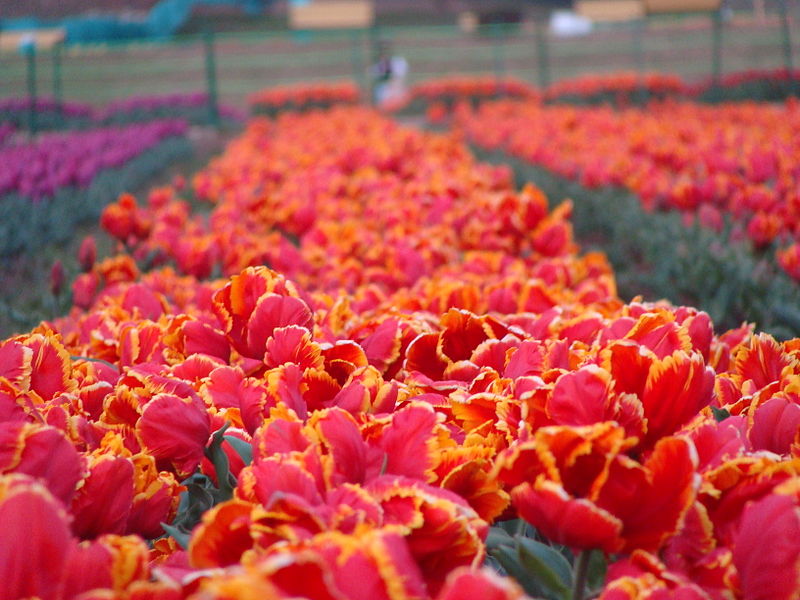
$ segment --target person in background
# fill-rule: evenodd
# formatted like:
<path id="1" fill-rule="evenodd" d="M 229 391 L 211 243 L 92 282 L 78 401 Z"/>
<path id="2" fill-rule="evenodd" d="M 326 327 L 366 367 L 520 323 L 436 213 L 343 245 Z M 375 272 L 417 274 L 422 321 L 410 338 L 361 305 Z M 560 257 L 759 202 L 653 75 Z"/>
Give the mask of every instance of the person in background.
<path id="1" fill-rule="evenodd" d="M 381 42 L 378 60 L 372 69 L 374 82 L 373 87 L 374 101 L 376 106 L 383 107 L 401 102 L 407 93 L 406 80 L 408 72 L 408 64 L 405 58 L 401 56 L 392 56 L 389 43 Z"/>

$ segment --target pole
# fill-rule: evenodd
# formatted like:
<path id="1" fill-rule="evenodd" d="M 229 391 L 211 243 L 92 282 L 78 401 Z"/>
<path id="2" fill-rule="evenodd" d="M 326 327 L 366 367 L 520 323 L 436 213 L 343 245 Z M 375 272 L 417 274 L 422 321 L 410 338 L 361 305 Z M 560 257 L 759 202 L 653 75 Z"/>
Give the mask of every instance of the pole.
<path id="1" fill-rule="evenodd" d="M 220 120 L 218 102 L 217 77 L 214 44 L 214 34 L 212 28 L 206 24 L 203 35 L 205 54 L 205 68 L 207 84 L 208 106 L 208 117 L 210 124 L 219 128 Z"/>
<path id="2" fill-rule="evenodd" d="M 370 66 L 375 65 L 380 60 L 381 50 L 380 30 L 377 25 L 373 24 L 369 29 L 370 59 Z M 374 76 L 369 78 L 368 93 L 368 101 L 371 106 L 376 103 L 376 80 Z"/>
<path id="3" fill-rule="evenodd" d="M 717 10 L 712 13 L 713 19 L 712 54 L 712 69 L 713 95 L 715 100 L 719 100 L 721 96 L 722 51 L 723 23 L 721 10 Z"/>
<path id="4" fill-rule="evenodd" d="M 546 25 L 537 23 L 535 29 L 537 50 L 539 85 L 543 92 L 550 84 L 550 71 L 548 45 L 546 35 Z"/>
<path id="5" fill-rule="evenodd" d="M 792 45 L 789 12 L 787 8 L 787 0 L 779 0 L 779 4 L 781 16 L 782 30 L 782 36 L 784 59 L 784 64 L 789 76 L 789 83 L 790 93 L 797 93 L 796 81 L 794 80 L 793 66 Z"/>
<path id="6" fill-rule="evenodd" d="M 24 48 L 27 60 L 27 88 L 29 105 L 28 116 L 28 122 L 30 134 L 33 135 L 37 132 L 37 114 L 36 110 L 37 96 L 36 67 L 36 50 L 35 46 L 32 42 Z"/>
<path id="7" fill-rule="evenodd" d="M 492 28 L 494 64 L 495 79 L 500 97 L 505 95 L 505 86 L 503 82 L 505 77 L 505 53 L 504 26 L 500 23 L 496 23 L 491 26 Z"/>
<path id="8" fill-rule="evenodd" d="M 360 88 L 362 96 L 366 95 L 371 96 L 369 88 L 369 83 L 366 79 L 366 67 L 364 66 L 363 55 L 362 30 L 353 30 L 352 35 L 351 59 L 354 76 L 354 80 Z"/>
<path id="9" fill-rule="evenodd" d="M 62 77 L 61 44 L 59 42 L 53 46 L 52 51 L 53 81 L 52 80 L 53 91 L 53 95 L 55 103 L 57 123 L 59 127 L 63 127 L 64 123 L 63 98 Z"/>
<path id="10" fill-rule="evenodd" d="M 646 69 L 645 64 L 645 57 L 643 43 L 646 26 L 647 22 L 645 18 L 634 20 L 633 27 L 633 39 L 632 37 L 633 46 L 634 60 L 638 76 L 637 81 L 636 99 L 638 104 L 645 104 L 647 99 L 647 91 L 645 86 L 644 77 Z"/>

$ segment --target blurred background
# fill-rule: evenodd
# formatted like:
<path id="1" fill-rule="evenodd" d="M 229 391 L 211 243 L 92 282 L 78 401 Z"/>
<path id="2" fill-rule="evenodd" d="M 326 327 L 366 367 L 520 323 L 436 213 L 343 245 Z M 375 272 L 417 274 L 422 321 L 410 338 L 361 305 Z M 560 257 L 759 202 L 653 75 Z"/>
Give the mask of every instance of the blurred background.
<path id="1" fill-rule="evenodd" d="M 800 5 L 798 0 L 525 0 L 518 1 L 456 0 L 298 0 L 293 2 L 262 0 L 107 0 L 93 7 L 83 0 L 0 0 L 0 98 L 31 96 L 99 105 L 130 96 L 204 92 L 229 105 L 245 108 L 248 95 L 265 87 L 312 82 L 353 81 L 369 96 L 373 68 L 383 52 L 404 60 L 408 85 L 433 78 L 454 75 L 517 78 L 540 87 L 588 73 L 626 72 L 658 72 L 674 74 L 692 82 L 750 70 L 792 69 L 800 62 L 796 26 Z"/>

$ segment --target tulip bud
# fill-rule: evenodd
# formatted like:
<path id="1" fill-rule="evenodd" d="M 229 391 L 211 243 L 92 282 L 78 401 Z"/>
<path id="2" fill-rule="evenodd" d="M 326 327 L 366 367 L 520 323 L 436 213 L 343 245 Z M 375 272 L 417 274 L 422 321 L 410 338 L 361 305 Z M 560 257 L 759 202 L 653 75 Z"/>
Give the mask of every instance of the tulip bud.
<path id="1" fill-rule="evenodd" d="M 100 280 L 97 274 L 93 272 L 87 272 L 79 275 L 72 284 L 73 304 L 83 309 L 88 309 L 91 305 L 95 297 L 100 286 Z"/>
<path id="2" fill-rule="evenodd" d="M 59 297 L 65 281 L 65 271 L 61 260 L 59 259 L 54 262 L 50 272 L 50 290 L 53 296 Z"/>
<path id="3" fill-rule="evenodd" d="M 89 272 L 94 265 L 97 255 L 97 249 L 95 240 L 93 236 L 89 235 L 83 239 L 78 251 L 78 260 L 82 272 Z"/>

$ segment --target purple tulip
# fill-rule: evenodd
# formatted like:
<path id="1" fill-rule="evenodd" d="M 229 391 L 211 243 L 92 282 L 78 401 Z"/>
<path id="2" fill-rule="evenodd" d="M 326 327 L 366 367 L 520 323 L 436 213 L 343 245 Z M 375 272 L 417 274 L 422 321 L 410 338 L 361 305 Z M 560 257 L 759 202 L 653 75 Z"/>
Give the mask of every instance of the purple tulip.
<path id="1" fill-rule="evenodd" d="M 122 127 L 107 127 L 90 130 L 80 130 L 42 135 L 37 141 L 27 144 L 13 144 L 0 147 L 0 194 L 16 193 L 34 199 L 52 196 L 59 188 L 70 185 L 89 186 L 99 172 L 112 167 L 120 167 L 168 137 L 183 135 L 188 129 L 187 122 L 178 120 L 169 120 L 134 124 Z"/>

